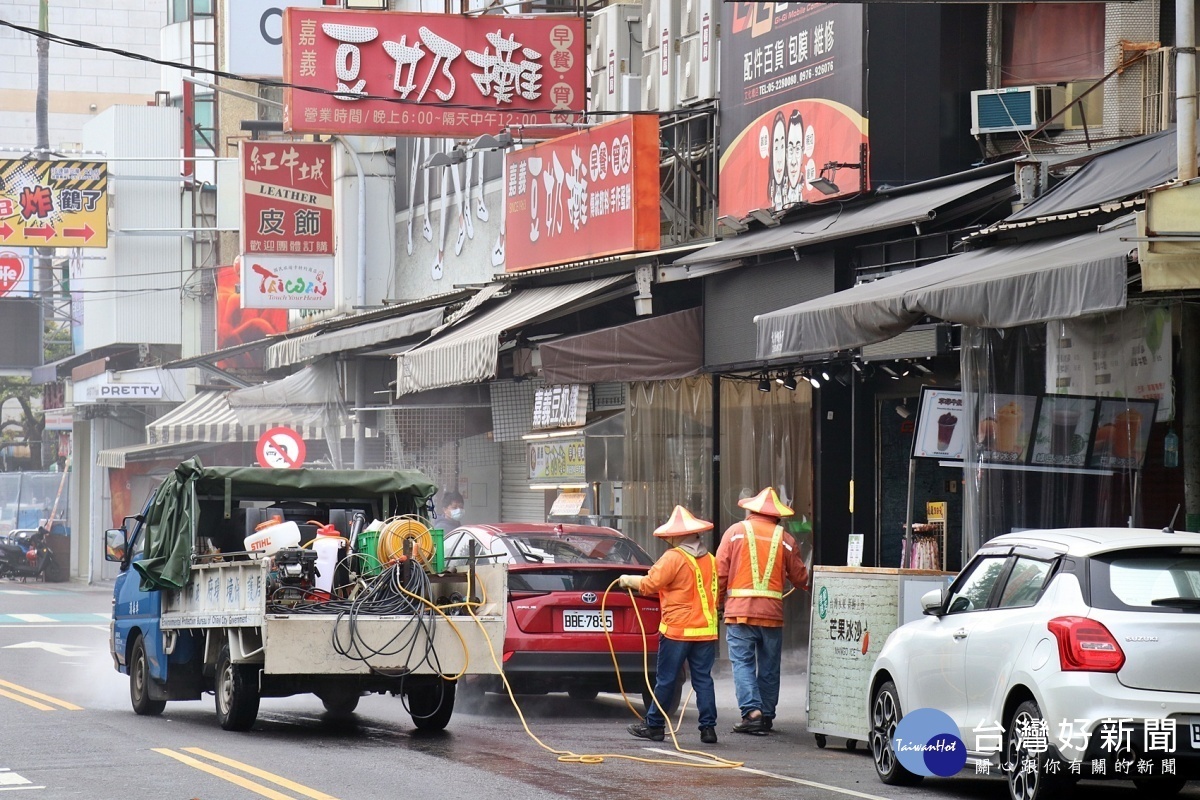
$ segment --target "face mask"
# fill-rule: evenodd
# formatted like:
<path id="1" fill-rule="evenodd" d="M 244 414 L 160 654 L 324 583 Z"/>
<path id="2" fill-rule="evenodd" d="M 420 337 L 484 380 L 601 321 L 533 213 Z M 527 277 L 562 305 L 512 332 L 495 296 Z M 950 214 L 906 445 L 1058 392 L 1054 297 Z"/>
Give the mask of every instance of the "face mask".
<path id="1" fill-rule="evenodd" d="M 460 520 L 463 514 L 463 508 L 457 508 L 448 511 L 448 515 L 450 519 L 456 520 Z"/>

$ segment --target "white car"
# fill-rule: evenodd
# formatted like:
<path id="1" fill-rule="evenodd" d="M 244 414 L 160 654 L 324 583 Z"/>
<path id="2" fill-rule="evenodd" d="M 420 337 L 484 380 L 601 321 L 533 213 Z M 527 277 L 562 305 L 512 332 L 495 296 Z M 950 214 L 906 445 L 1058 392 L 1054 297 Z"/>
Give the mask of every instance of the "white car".
<path id="1" fill-rule="evenodd" d="M 1000 536 L 986 543 L 946 590 L 930 592 L 921 599 L 926 616 L 893 631 L 873 666 L 867 698 L 872 753 L 879 778 L 886 784 L 912 784 L 922 779 L 897 759 L 892 740 L 900 718 L 916 709 L 933 708 L 945 712 L 956 725 L 967 751 L 967 769 L 1004 772 L 1012 800 L 1042 800 L 1083 777 L 1129 779 L 1148 796 L 1163 797 L 1178 793 L 1200 765 L 1200 535 L 1156 530 L 1083 528 L 1019 532 Z"/>

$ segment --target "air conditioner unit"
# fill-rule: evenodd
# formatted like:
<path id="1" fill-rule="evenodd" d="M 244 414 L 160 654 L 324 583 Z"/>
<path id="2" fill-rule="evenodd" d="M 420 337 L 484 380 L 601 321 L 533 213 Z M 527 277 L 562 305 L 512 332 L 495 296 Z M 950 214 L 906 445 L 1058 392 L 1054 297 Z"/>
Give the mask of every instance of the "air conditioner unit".
<path id="1" fill-rule="evenodd" d="M 642 96 L 644 101 L 653 98 L 654 106 L 643 105 L 643 110 L 671 111 L 675 106 L 678 36 L 680 12 L 677 0 L 641 0 L 642 35 Z M 654 58 L 648 57 L 653 52 Z"/>
<path id="2" fill-rule="evenodd" d="M 595 13 L 590 23 L 592 32 L 589 68 L 592 81 L 592 109 L 599 111 L 615 111 L 628 104 L 620 94 L 622 90 L 621 76 L 636 71 L 639 67 L 642 54 L 640 45 L 641 7 L 639 3 L 618 3 L 606 7 Z"/>
<path id="3" fill-rule="evenodd" d="M 659 111 L 659 90 L 660 82 L 656 76 L 660 56 L 658 48 L 644 52 L 641 61 L 641 81 L 640 85 L 641 111 Z"/>
<path id="4" fill-rule="evenodd" d="M 677 68 L 679 102 L 684 105 L 706 102 L 715 99 L 718 95 L 718 86 L 717 43 L 712 34 L 716 28 L 710 15 L 704 14 L 701 33 L 681 39 L 679 60 Z"/>
<path id="5" fill-rule="evenodd" d="M 613 110 L 627 112 L 634 112 L 642 110 L 641 97 L 642 80 L 640 75 L 622 75 L 619 80 L 622 86 L 621 95 L 621 104 Z"/>
<path id="6" fill-rule="evenodd" d="M 972 135 L 1035 130 L 1063 107 L 1063 88 L 1055 86 L 1024 86 L 1000 89 L 972 91 L 972 126 L 971 131 Z M 1045 130 L 1060 130 L 1064 127 L 1061 117 L 1046 126 Z"/>

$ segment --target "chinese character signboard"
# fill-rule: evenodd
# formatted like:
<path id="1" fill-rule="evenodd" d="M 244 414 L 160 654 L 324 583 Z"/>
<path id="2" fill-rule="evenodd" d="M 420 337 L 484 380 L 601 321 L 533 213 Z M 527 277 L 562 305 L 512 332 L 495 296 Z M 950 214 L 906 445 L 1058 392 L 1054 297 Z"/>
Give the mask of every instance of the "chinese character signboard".
<path id="1" fill-rule="evenodd" d="M 324 256 L 257 255 L 246 252 L 241 258 L 241 304 L 243 308 L 310 309 L 330 309 L 336 307 L 331 285 L 332 258 Z"/>
<path id="2" fill-rule="evenodd" d="M 471 16 L 393 12 L 322 11 L 292 8 L 285 10 L 284 45 L 285 80 L 293 85 L 316 88 L 324 92 L 285 89 L 284 128 L 292 132 L 465 137 L 497 132 L 505 128 L 569 121 L 585 108 L 584 19 L 565 16 Z"/>
<path id="3" fill-rule="evenodd" d="M 510 272 L 582 259 L 641 250 L 656 250 L 660 247 L 659 170 L 658 121 L 652 116 L 627 117 L 507 154 L 505 168 L 505 203 L 506 270 Z"/>
<path id="4" fill-rule="evenodd" d="M 529 477 L 532 482 L 553 481 L 573 483 L 583 483 L 585 479 L 586 460 L 584 438 L 576 438 L 531 442 L 529 446 Z"/>
<path id="5" fill-rule="evenodd" d="M 725 143 L 720 157 L 720 214 L 742 218 L 755 208 L 780 210 L 798 203 L 824 200 L 830 198 L 812 185 L 828 163 L 859 164 L 867 135 L 864 105 L 863 6 L 836 4 L 725 2 L 721 62 L 722 101 L 719 121 Z M 840 190 L 834 196 L 859 192 L 861 170 L 844 168 L 822 176 L 835 181 Z"/>
<path id="6" fill-rule="evenodd" d="M 332 256 L 334 252 L 333 185 L 332 174 L 332 144 L 243 141 L 240 145 L 243 191 L 242 252 L 248 254 L 285 254 L 315 256 Z"/>
<path id="7" fill-rule="evenodd" d="M 51 247 L 88 247 L 103 248 L 107 246 L 107 166 L 105 162 L 20 160 L 0 160 L 0 245 Z"/>
<path id="8" fill-rule="evenodd" d="M 532 428 L 537 429 L 575 427 L 584 424 L 587 412 L 589 389 L 588 385 L 571 384 L 546 386 L 536 389 L 532 423 Z"/>

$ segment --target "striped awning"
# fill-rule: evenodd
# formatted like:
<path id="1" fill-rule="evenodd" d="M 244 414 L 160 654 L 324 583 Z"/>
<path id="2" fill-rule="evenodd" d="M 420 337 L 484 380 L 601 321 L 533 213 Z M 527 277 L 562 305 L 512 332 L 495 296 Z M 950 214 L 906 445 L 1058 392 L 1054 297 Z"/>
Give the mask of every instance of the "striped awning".
<path id="1" fill-rule="evenodd" d="M 121 469 L 126 468 L 127 462 L 159 459 L 178 458 L 182 459 L 186 455 L 191 455 L 189 451 L 199 447 L 203 447 L 205 443 L 191 441 L 165 444 L 145 443 L 130 445 L 102 450 L 97 454 L 96 465 L 102 467 Z"/>
<path id="2" fill-rule="evenodd" d="M 252 424 L 245 424 L 239 421 L 238 413 L 229 405 L 226 391 L 199 393 L 158 420 L 146 426 L 149 444 L 167 444 L 185 442 L 256 442 L 269 428 L 285 425 L 294 429 L 306 440 L 322 439 L 324 435 L 321 427 L 302 417 L 281 410 L 268 421 Z"/>
<path id="3" fill-rule="evenodd" d="M 491 307 L 474 314 L 397 357 L 397 395 L 484 381 L 496 377 L 501 338 L 529 324 L 560 317 L 612 296 L 611 291 L 632 293 L 635 289 L 629 275 L 619 275 L 585 282 L 520 290 Z"/>

